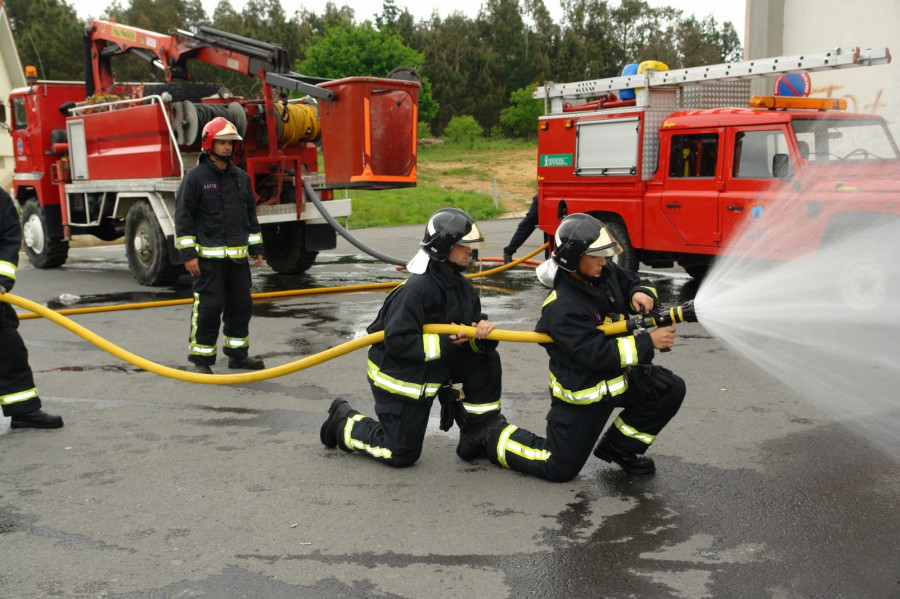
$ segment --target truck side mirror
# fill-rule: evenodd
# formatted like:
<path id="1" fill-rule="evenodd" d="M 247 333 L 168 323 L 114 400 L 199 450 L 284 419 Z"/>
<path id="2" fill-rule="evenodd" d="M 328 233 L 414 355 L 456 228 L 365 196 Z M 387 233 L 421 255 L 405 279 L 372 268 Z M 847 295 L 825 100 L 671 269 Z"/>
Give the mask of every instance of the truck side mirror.
<path id="1" fill-rule="evenodd" d="M 6 119 L 6 113 L 5 106 L 1 101 L 0 103 L 0 123 L 4 123 L 5 125 Z"/>
<path id="2" fill-rule="evenodd" d="M 774 155 L 773 158 L 772 173 L 775 178 L 784 179 L 792 177 L 792 167 L 789 155 L 780 153 Z"/>

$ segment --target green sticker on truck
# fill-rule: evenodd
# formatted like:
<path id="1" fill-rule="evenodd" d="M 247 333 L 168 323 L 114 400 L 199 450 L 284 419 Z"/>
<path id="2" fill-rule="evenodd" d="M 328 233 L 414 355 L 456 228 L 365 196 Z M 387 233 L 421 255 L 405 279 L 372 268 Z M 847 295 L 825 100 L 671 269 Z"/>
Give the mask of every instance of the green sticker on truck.
<path id="1" fill-rule="evenodd" d="M 545 154 L 540 155 L 539 164 L 542 167 L 571 167 L 573 164 L 573 158 L 572 154 Z"/>

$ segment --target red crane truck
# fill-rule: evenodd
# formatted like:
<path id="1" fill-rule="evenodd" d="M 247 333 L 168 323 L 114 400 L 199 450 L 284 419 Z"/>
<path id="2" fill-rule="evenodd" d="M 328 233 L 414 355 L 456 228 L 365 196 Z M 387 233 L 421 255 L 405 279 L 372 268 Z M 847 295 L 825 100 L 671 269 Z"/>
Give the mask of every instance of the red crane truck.
<path id="1" fill-rule="evenodd" d="M 550 83 L 536 89 L 532 97 L 545 100 L 545 115 L 539 119 L 538 162 L 539 227 L 552 236 L 567 213 L 590 213 L 606 223 L 625 250 L 616 260 L 627 269 L 637 270 L 639 263 L 664 269 L 677 263 L 695 278 L 702 278 L 715 256 L 751 252 L 753 258 L 790 259 L 816 248 L 826 238 L 900 217 L 900 152 L 884 120 L 875 114 L 846 114 L 844 101 L 822 98 L 750 95 L 750 78 L 890 63 L 888 49 L 839 48 L 833 51 L 676 70 L 638 69 L 638 74 L 591 81 L 561 84 Z M 795 225 L 779 228 L 782 238 L 778 243 L 754 244 L 752 238 L 769 234 L 774 219 L 788 219 Z"/>
<path id="2" fill-rule="evenodd" d="M 165 35 L 106 21 L 95 21 L 85 30 L 86 82 L 29 81 L 26 87 L 13 90 L 8 98 L 15 159 L 14 195 L 21 207 L 27 256 L 37 268 L 55 268 L 66 262 L 71 235 L 87 233 L 106 241 L 124 237 L 129 267 L 140 284 L 169 285 L 185 272 L 174 246 L 175 195 L 184 172 L 195 165 L 204 124 L 219 115 L 233 122 L 244 139 L 237 146 L 234 162 L 250 174 L 256 195 L 267 264 L 280 273 L 303 272 L 312 265 L 319 250 L 335 248 L 336 234 L 303 188 L 314 189 L 332 218 L 350 215 L 350 199 L 334 199 L 334 189 L 383 189 L 416 185 L 416 134 L 418 82 L 408 77 L 400 79 L 357 77 L 335 80 L 310 78 L 292 72 L 284 47 L 204 27 L 192 33 L 177 30 Z M 258 79 L 259 97 L 240 98 L 218 84 L 190 83 L 189 60 L 207 64 Z M 134 55 L 163 71 L 166 84 L 116 82 L 111 64 L 116 56 Z M 319 173 L 320 146 L 326 173 Z M 289 97 L 293 91 L 305 95 L 298 100 Z"/>

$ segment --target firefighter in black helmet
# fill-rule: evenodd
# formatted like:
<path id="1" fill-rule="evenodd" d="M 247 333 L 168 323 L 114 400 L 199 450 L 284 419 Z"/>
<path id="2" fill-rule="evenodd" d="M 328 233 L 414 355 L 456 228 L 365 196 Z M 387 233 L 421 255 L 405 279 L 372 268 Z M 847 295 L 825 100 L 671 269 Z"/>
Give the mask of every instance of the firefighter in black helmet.
<path id="1" fill-rule="evenodd" d="M 368 332 L 384 331 L 384 341 L 371 346 L 368 353 L 367 376 L 375 401 L 377 420 L 360 414 L 341 398 L 334 400 L 319 434 L 324 446 L 363 454 L 379 462 L 396 467 L 412 466 L 420 456 L 432 403 L 437 396 L 442 402 L 441 429 L 448 430 L 454 419 L 461 429 L 457 453 L 466 460 L 484 455 L 481 430 L 506 422 L 501 413 L 501 365 L 495 341 L 484 339 L 495 327 L 481 311 L 480 297 L 463 273 L 468 266 L 473 249 L 486 246 L 477 224 L 460 209 L 446 208 L 438 211 L 429 219 L 420 249 L 407 265 L 411 276 L 388 296 Z M 457 324 L 476 327 L 475 337 L 468 337 L 463 333 L 448 335 L 423 333 L 424 324 Z"/>
<path id="2" fill-rule="evenodd" d="M 649 474 L 655 471 L 653 460 L 643 454 L 678 410 L 685 395 L 684 381 L 663 367 L 651 365 L 656 350 L 668 349 L 674 344 L 675 328 L 671 326 L 609 338 L 596 327 L 609 319 L 623 318 L 630 313 L 647 313 L 655 307 L 657 294 L 650 282 L 616 266 L 610 259 L 623 250 L 602 223 L 588 214 L 571 214 L 558 226 L 552 258 L 538 268 L 538 279 L 553 289 L 544 303 L 536 331 L 548 334 L 555 342 L 543 345 L 549 356 L 551 407 L 547 416 L 546 438 L 504 422 L 483 433 L 483 442 L 489 460 L 502 466 L 562 483 L 575 477 L 584 465 L 614 408 L 624 408 L 593 451 L 596 456 L 635 474 Z"/>

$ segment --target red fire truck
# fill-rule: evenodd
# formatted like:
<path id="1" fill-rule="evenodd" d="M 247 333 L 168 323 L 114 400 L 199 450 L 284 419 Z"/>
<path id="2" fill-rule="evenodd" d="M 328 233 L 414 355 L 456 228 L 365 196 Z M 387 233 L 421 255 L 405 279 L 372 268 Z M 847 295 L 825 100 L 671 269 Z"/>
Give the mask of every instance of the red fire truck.
<path id="1" fill-rule="evenodd" d="M 292 73 L 284 47 L 204 27 L 192 33 L 177 30 L 168 36 L 107 21 L 93 21 L 85 33 L 87 71 L 85 83 L 29 80 L 27 86 L 11 91 L 9 105 L 15 159 L 14 196 L 21 205 L 27 257 L 37 268 L 54 268 L 66 263 L 71 235 L 89 234 L 108 241 L 124 236 L 129 267 L 142 285 L 169 285 L 185 272 L 174 246 L 175 195 L 184 172 L 196 164 L 203 125 L 220 115 L 234 123 L 244 140 L 237 145 L 235 163 L 250 174 L 256 196 L 267 264 L 280 273 L 302 272 L 312 265 L 319 250 L 335 248 L 335 231 L 318 207 L 327 205 L 330 218 L 350 215 L 350 199 L 333 199 L 335 189 L 379 189 L 412 186 L 416 183 L 416 134 L 418 82 L 411 77 L 391 78 L 354 77 L 337 80 L 316 79 Z M 190 83 L 188 61 L 197 61 L 258 79 L 259 96 L 250 98 L 236 96 L 219 84 Z M 166 84 L 116 82 L 112 66 L 115 58 L 125 55 L 136 56 L 163 71 Z M 326 173 L 318 172 L 320 146 Z"/>
<path id="2" fill-rule="evenodd" d="M 900 217 L 900 152 L 883 119 L 873 114 L 846 114 L 844 101 L 821 98 L 750 95 L 750 78 L 890 63 L 888 49 L 839 48 L 833 51 L 676 70 L 639 69 L 635 75 L 564 84 L 549 83 L 534 92 L 533 98 L 545 100 L 546 114 L 539 119 L 538 162 L 539 227 L 551 236 L 566 213 L 591 213 L 606 223 L 625 250 L 617 262 L 632 271 L 640 264 L 663 268 L 679 264 L 693 277 L 702 278 L 715 256 L 751 252 L 754 258 L 790 259 L 818 247 L 823 239 Z M 775 220 L 794 223 L 781 229 L 779 243 L 754 244 L 752 238 L 768 235 Z"/>

